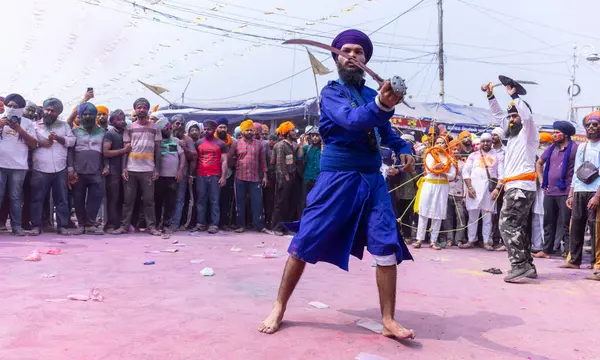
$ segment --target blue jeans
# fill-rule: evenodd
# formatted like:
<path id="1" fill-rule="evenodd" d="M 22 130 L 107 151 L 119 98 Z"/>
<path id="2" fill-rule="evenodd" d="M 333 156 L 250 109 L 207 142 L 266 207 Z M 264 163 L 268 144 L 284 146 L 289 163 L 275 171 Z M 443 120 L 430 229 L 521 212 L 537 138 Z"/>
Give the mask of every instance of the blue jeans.
<path id="1" fill-rule="evenodd" d="M 5 192 L 8 188 L 8 198 L 10 207 L 11 225 L 13 232 L 22 229 L 22 217 L 23 195 L 23 186 L 27 170 L 8 169 L 0 168 L 0 208 L 2 205 L 3 200 L 5 197 Z"/>
<path id="2" fill-rule="evenodd" d="M 31 180 L 32 189 L 31 220 L 33 227 L 42 228 L 42 209 L 44 204 L 44 200 L 51 187 L 54 204 L 56 209 L 57 228 L 67 228 L 69 217 L 68 201 L 67 178 L 67 170 L 65 169 L 56 173 L 45 173 L 33 170 Z"/>
<path id="3" fill-rule="evenodd" d="M 105 194 L 105 185 L 103 176 L 99 173 L 97 174 L 78 174 L 78 182 L 73 185 L 73 189 L 74 205 L 79 227 L 95 227 L 97 216 Z"/>
<path id="4" fill-rule="evenodd" d="M 207 198 L 210 202 L 211 217 L 210 224 L 212 226 L 218 226 L 220 217 L 219 199 L 220 195 L 219 176 L 196 176 L 196 191 L 198 195 L 198 199 L 196 203 L 197 211 L 197 225 L 206 225 L 206 208 Z"/>
<path id="5" fill-rule="evenodd" d="M 251 204 L 252 217 L 255 229 L 259 231 L 265 227 L 262 215 L 262 188 L 260 182 L 252 182 L 235 179 L 235 193 L 237 208 L 237 223 L 238 227 L 246 228 L 245 223 L 246 216 L 245 212 L 246 208 L 246 193 L 249 192 Z"/>
<path id="6" fill-rule="evenodd" d="M 180 223 L 184 205 L 185 199 L 186 190 L 188 186 L 188 177 L 186 173 L 184 173 L 183 179 L 179 182 L 177 191 L 177 195 L 175 207 L 175 211 L 173 217 L 171 221 L 171 225 L 174 229 L 178 229 L 180 227 Z"/>

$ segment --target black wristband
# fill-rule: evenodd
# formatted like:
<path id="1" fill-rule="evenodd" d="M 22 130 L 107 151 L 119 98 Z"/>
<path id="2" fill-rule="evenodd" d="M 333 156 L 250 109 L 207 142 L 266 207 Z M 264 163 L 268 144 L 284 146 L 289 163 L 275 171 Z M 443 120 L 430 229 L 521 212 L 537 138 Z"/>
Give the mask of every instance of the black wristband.
<path id="1" fill-rule="evenodd" d="M 512 96 L 511 94 L 511 98 L 514 100 L 518 99 L 519 97 L 520 96 L 516 93 L 515 92 Z"/>
<path id="2" fill-rule="evenodd" d="M 488 100 L 496 99 L 495 98 L 495 96 L 492 92 L 491 96 L 487 96 Z"/>

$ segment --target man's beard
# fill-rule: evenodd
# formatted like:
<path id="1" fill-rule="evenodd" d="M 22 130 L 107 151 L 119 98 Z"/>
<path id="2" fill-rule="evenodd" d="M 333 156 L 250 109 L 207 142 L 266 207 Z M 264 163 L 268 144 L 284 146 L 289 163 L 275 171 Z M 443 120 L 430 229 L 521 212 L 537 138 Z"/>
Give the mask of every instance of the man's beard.
<path id="1" fill-rule="evenodd" d="M 219 131 L 218 133 L 217 131 L 218 138 L 221 140 L 227 140 L 227 132 L 225 131 Z"/>
<path id="2" fill-rule="evenodd" d="M 243 136 L 245 138 L 249 140 L 254 138 L 254 134 L 251 133 L 249 134 L 244 133 Z"/>
<path id="3" fill-rule="evenodd" d="M 509 126 L 507 130 L 506 131 L 507 136 L 510 137 L 514 137 L 518 135 L 522 129 L 522 124 L 518 123 L 511 123 L 513 124 L 509 124 Z"/>
<path id="4" fill-rule="evenodd" d="M 89 130 L 93 128 L 95 124 L 95 119 L 83 119 L 81 123 L 82 123 L 82 125 L 85 129 Z"/>
<path id="5" fill-rule="evenodd" d="M 350 69 L 346 68 L 338 62 L 337 65 L 338 74 L 341 80 L 346 84 L 352 85 L 356 86 L 361 85 L 364 79 L 364 71 L 358 68 Z"/>
<path id="6" fill-rule="evenodd" d="M 51 125 L 56 121 L 54 120 L 57 120 L 50 115 L 46 115 L 43 117 L 43 121 L 45 125 Z"/>
<path id="7" fill-rule="evenodd" d="M 586 133 L 586 137 L 589 139 L 599 139 L 600 137 L 600 132 L 597 131 L 593 133 Z"/>

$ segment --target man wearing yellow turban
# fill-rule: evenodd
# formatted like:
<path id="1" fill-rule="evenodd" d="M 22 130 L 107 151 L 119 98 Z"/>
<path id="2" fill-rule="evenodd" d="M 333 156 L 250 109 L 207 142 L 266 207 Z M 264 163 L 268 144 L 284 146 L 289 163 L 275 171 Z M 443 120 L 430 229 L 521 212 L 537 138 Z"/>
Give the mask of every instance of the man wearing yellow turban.
<path id="1" fill-rule="evenodd" d="M 102 128 L 106 130 L 108 126 L 109 110 L 107 107 L 101 105 L 97 106 L 96 107 L 98 113 L 96 119 L 96 123 Z"/>
<path id="2" fill-rule="evenodd" d="M 258 231 L 267 232 L 262 218 L 263 210 L 262 192 L 260 188 L 268 186 L 266 153 L 268 147 L 263 145 L 263 142 L 255 139 L 255 134 L 254 123 L 250 120 L 245 120 L 240 125 L 240 129 L 242 134 L 242 138 L 234 142 L 229 152 L 229 163 L 235 163 L 235 189 L 237 208 L 237 227 L 236 232 L 241 233 L 245 231 L 246 223 L 246 194 L 249 193 L 250 197 L 252 217 L 254 226 Z"/>
<path id="3" fill-rule="evenodd" d="M 281 124 L 277 130 L 285 139 L 275 144 L 273 151 L 273 161 L 275 164 L 276 183 L 275 188 L 276 193 L 275 204 L 271 224 L 276 235 L 282 235 L 288 230 L 280 223 L 283 221 L 289 222 L 295 220 L 294 211 L 297 208 L 293 205 L 298 201 L 294 201 L 300 184 L 296 166 L 297 154 L 297 132 L 293 123 L 288 121 Z"/>

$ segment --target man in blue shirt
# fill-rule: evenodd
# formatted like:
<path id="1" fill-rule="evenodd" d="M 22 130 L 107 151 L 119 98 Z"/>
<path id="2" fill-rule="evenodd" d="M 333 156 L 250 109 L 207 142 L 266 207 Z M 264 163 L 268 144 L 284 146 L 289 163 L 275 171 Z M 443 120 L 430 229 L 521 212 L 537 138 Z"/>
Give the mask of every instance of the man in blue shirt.
<path id="1" fill-rule="evenodd" d="M 278 331 L 289 299 L 303 272 L 306 262 L 314 264 L 319 261 L 326 261 L 348 271 L 349 255 L 362 259 L 365 245 L 377 264 L 376 274 L 379 291 L 384 336 L 404 339 L 415 337 L 414 331 L 404 328 L 394 320 L 396 285 L 396 265 L 402 261 L 412 258 L 398 231 L 390 196 L 387 191 L 385 181 L 380 171 L 382 160 L 379 144 L 385 145 L 398 154 L 405 171 L 412 171 L 415 161 L 411 155 L 410 146 L 393 131 L 389 121 L 394 113 L 394 108 L 402 99 L 402 95 L 393 92 L 390 82 L 386 81 L 378 92 L 364 85 L 364 72 L 345 58 L 334 55 L 340 79 L 328 83 L 321 92 L 321 115 L 319 123 L 319 131 L 325 144 L 321 157 L 321 173 L 307 199 L 307 205 L 300 223 L 287 224 L 290 230 L 297 232 L 288 249 L 290 255 L 286 264 L 277 299 L 271 313 L 257 328 L 261 332 L 270 334 Z M 373 46 L 367 35 L 357 30 L 346 30 L 335 38 L 332 45 L 359 62 L 366 63 L 372 57 Z"/>

